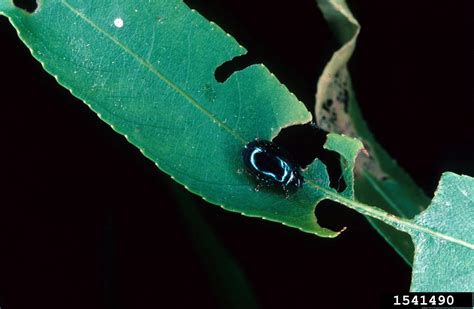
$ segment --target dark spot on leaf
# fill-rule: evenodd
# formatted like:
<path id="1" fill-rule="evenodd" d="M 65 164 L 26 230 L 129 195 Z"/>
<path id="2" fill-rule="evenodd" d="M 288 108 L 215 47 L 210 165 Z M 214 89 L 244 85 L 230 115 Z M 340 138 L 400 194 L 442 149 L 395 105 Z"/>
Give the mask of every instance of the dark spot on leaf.
<path id="1" fill-rule="evenodd" d="M 333 111 L 330 116 L 329 122 L 330 121 L 332 123 L 336 123 L 337 121 L 337 116 L 336 112 Z"/>
<path id="2" fill-rule="evenodd" d="M 323 102 L 322 108 L 327 111 L 329 112 L 330 110 L 331 105 L 332 107 L 333 101 L 332 99 L 327 99 L 327 100 Z"/>
<path id="3" fill-rule="evenodd" d="M 337 96 L 337 100 L 343 104 L 344 108 L 344 112 L 347 113 L 348 113 L 349 94 L 349 93 L 347 89 L 343 89 L 345 90 L 340 91 Z"/>
<path id="4" fill-rule="evenodd" d="M 214 75 L 216 80 L 221 83 L 225 82 L 232 74 L 236 72 L 244 69 L 251 65 L 257 62 L 247 54 L 244 55 L 238 56 L 228 61 L 223 63 L 223 64 L 216 68 Z"/>
<path id="5" fill-rule="evenodd" d="M 34 0 L 13 0 L 13 2 L 15 6 L 24 10 L 30 13 L 34 13 L 38 6 L 36 1 Z"/>

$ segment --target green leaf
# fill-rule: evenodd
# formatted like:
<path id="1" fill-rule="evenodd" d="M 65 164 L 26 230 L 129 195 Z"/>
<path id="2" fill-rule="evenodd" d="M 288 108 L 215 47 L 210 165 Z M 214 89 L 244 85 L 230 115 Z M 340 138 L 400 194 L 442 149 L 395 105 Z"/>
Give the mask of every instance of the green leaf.
<path id="1" fill-rule="evenodd" d="M 360 155 L 356 165 L 356 198 L 363 202 L 379 206 L 393 214 L 405 218 L 411 218 L 421 211 L 425 209 L 429 202 L 428 198 L 403 169 L 399 167 L 396 163 L 375 140 L 368 128 L 360 112 L 352 85 L 347 65 L 353 53 L 360 30 L 360 25 L 352 14 L 345 0 L 318 0 L 318 4 L 341 46 L 334 54 L 326 66 L 318 82 L 317 88 L 315 112 L 318 125 L 325 130 L 344 134 L 362 139 L 366 155 Z M 375 220 L 367 218 L 374 227 L 396 250 L 410 265 L 413 255 L 413 245 L 408 236 L 394 229 Z"/>
<path id="2" fill-rule="evenodd" d="M 474 178 L 467 176 L 446 172 L 442 176 L 434 197 L 429 207 L 423 212 L 414 218 L 413 222 L 437 233 L 441 233 L 446 236 L 441 238 L 431 234 L 421 232 L 410 227 L 405 230 L 412 235 L 415 245 L 415 255 L 413 267 L 411 290 L 415 292 L 432 291 L 469 292 L 474 291 Z"/>
<path id="3" fill-rule="evenodd" d="M 462 176 L 448 172 L 443 174 L 434 198 L 427 209 L 412 219 L 399 218 L 381 209 L 367 205 L 338 194 L 319 188 L 327 194 L 329 199 L 345 205 L 365 215 L 381 221 L 399 230 L 410 234 L 415 244 L 415 253 L 411 291 L 417 291 L 434 292 L 438 291 L 451 292 L 464 291 L 468 292 L 474 290 L 474 191 L 474 178 L 467 176 Z"/>
<path id="4" fill-rule="evenodd" d="M 256 138 L 273 139 L 283 127 L 309 122 L 312 114 L 262 65 L 255 65 L 235 73 L 224 83 L 217 82 L 214 77 L 215 69 L 224 62 L 244 53 L 245 49 L 221 29 L 178 0 L 156 1 L 121 1 L 103 5 L 77 0 L 40 1 L 38 9 L 31 15 L 14 6 L 11 1 L 0 0 L 0 12 L 7 16 L 18 32 L 20 37 L 48 72 L 57 78 L 58 82 L 87 104 L 104 120 L 136 146 L 161 169 L 191 191 L 228 210 L 274 221 L 325 237 L 335 237 L 338 233 L 319 226 L 314 214 L 315 204 L 328 196 L 308 185 L 287 199 L 283 193 L 268 189 L 256 193 L 254 180 L 241 171 L 243 167 L 241 152 L 245 144 Z M 317 160 L 306 173 L 317 176 L 323 181 L 319 184 L 331 192 L 324 165 Z"/>

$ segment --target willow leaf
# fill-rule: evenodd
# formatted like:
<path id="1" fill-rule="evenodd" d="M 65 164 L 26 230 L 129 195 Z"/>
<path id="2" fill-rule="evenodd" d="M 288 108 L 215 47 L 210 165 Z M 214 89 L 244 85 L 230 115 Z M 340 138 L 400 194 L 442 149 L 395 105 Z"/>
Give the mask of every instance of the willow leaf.
<path id="1" fill-rule="evenodd" d="M 104 3 L 76 0 L 41 0 L 36 11 L 31 14 L 15 6 L 11 0 L 0 0 L 0 14 L 7 16 L 33 55 L 58 82 L 87 104 L 104 121 L 116 131 L 122 134 L 146 156 L 155 162 L 157 166 L 191 191 L 228 210 L 283 223 L 325 237 L 335 237 L 337 233 L 319 226 L 314 214 L 315 204 L 325 196 L 308 186 L 286 199 L 283 193 L 270 190 L 255 191 L 255 181 L 242 171 L 243 166 L 241 152 L 245 144 L 257 138 L 273 139 L 283 127 L 310 122 L 311 115 L 302 103 L 291 93 L 262 65 L 254 65 L 236 73 L 223 83 L 215 81 L 214 72 L 223 63 L 246 52 L 232 37 L 178 0 L 157 1 L 125 0 Z M 317 160 L 318 174 L 325 174 L 325 168 Z"/>
<path id="2" fill-rule="evenodd" d="M 360 156 L 356 165 L 356 177 L 355 186 L 356 198 L 363 202 L 378 206 L 395 215 L 405 218 L 411 218 L 426 208 L 429 202 L 428 198 L 403 169 L 399 167 L 396 163 L 376 141 L 363 119 L 358 106 L 348 69 L 348 63 L 354 51 L 360 30 L 360 25 L 351 12 L 345 0 L 317 0 L 318 4 L 341 46 L 333 54 L 319 79 L 317 87 L 315 112 L 318 125 L 326 131 L 340 133 L 359 138 L 363 141 L 366 155 Z M 404 259 L 407 263 L 411 264 L 414 249 L 410 238 L 405 234 L 376 220 L 367 218 L 372 225 L 394 248 Z"/>

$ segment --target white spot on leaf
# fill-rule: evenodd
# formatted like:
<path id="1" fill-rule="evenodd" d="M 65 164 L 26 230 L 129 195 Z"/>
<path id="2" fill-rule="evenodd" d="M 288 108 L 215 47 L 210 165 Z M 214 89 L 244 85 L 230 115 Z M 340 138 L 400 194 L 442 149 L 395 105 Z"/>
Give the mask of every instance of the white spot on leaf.
<path id="1" fill-rule="evenodd" d="M 122 28 L 124 24 L 123 20 L 119 17 L 120 18 L 116 18 L 114 21 L 114 25 L 118 28 Z"/>

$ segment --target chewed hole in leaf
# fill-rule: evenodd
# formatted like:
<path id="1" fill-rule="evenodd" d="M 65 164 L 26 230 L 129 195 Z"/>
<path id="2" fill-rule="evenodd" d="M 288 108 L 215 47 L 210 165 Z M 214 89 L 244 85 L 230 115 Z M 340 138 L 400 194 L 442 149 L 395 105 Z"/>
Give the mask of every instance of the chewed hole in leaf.
<path id="1" fill-rule="evenodd" d="M 13 2 L 15 6 L 24 10 L 30 13 L 34 13 L 36 10 L 38 6 L 37 2 L 34 0 L 13 0 Z"/>
<path id="2" fill-rule="evenodd" d="M 318 205 L 315 210 L 315 215 L 318 220 L 318 224 L 326 228 L 330 229 L 334 231 L 340 231 L 344 230 L 347 226 L 347 222 L 351 220 L 347 217 L 351 215 L 349 210 L 345 207 L 339 204 L 329 200 L 322 200 Z"/>
<path id="3" fill-rule="evenodd" d="M 256 63 L 255 59 L 252 59 L 248 54 L 235 57 L 216 68 L 214 75 L 216 80 L 221 83 L 225 82 L 232 74 L 236 72 L 244 69 Z"/>
<path id="4" fill-rule="evenodd" d="M 340 192 L 341 192 L 346 188 L 346 184 L 342 176 L 342 172 L 340 162 L 340 156 L 338 153 L 324 149 L 323 146 L 326 140 L 326 135 L 327 133 L 314 127 L 310 124 L 306 124 L 304 125 L 297 125 L 286 128 L 283 129 L 278 136 L 274 138 L 274 142 L 286 149 L 295 161 L 304 169 L 316 159 L 321 160 L 326 166 L 330 180 L 330 186 Z"/>

